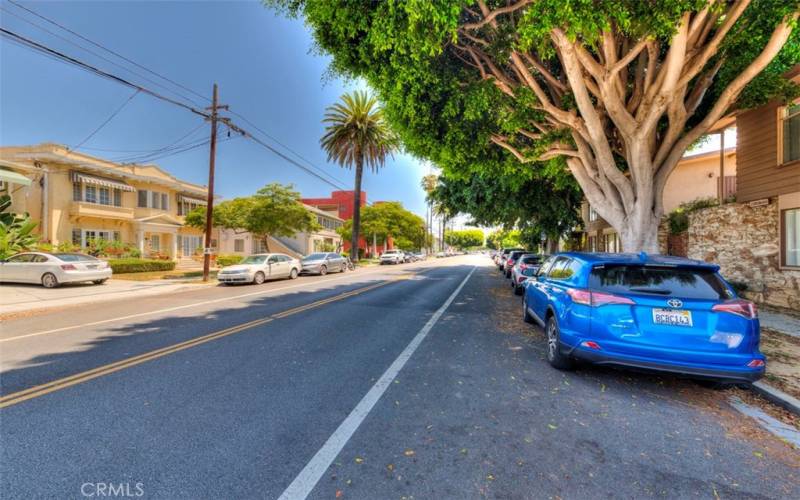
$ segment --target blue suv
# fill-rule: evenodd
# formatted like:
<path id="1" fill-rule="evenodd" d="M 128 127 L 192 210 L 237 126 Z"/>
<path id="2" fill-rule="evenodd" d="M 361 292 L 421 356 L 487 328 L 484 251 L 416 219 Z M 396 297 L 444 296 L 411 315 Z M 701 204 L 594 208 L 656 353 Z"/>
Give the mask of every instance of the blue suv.
<path id="1" fill-rule="evenodd" d="M 548 344 L 547 359 L 557 369 L 570 369 L 576 359 L 599 364 L 671 372 L 728 382 L 751 382 L 763 377 L 767 360 L 759 350 L 760 329 L 755 304 L 737 297 L 730 285 L 720 276 L 718 266 L 699 261 L 665 256 L 568 252 L 553 255 L 542 264 L 537 274 L 526 281 L 523 299 L 523 314 L 526 322 L 537 322 L 545 329 Z"/>

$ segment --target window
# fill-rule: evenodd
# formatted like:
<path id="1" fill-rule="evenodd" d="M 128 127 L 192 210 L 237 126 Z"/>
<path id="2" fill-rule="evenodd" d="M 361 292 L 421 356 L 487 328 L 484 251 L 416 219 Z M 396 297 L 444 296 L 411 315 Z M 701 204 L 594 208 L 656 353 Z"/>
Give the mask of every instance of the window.
<path id="1" fill-rule="evenodd" d="M 620 244 L 618 236 L 616 232 L 610 233 L 604 236 L 605 240 L 605 247 L 604 251 L 611 253 L 616 253 L 620 251 Z"/>
<path id="2" fill-rule="evenodd" d="M 150 236 L 150 247 L 152 251 L 158 252 L 160 249 L 160 236 L 156 234 L 154 234 Z"/>
<path id="3" fill-rule="evenodd" d="M 782 163 L 788 163 L 793 161 L 800 160 L 800 103 L 787 106 L 783 109 L 782 126 L 781 134 L 783 139 L 782 156 Z"/>
<path id="4" fill-rule="evenodd" d="M 34 254 L 20 254 L 22 255 L 17 255 L 9 258 L 6 262 L 20 263 L 24 263 L 31 262 L 34 256 Z"/>
<path id="5" fill-rule="evenodd" d="M 595 236 L 588 236 L 587 250 L 591 252 L 597 252 L 597 237 Z"/>
<path id="6" fill-rule="evenodd" d="M 162 210 L 168 210 L 169 206 L 168 201 L 168 195 L 164 193 L 161 193 L 161 205 L 160 205 Z"/>
<path id="7" fill-rule="evenodd" d="M 279 262 L 278 256 L 272 255 L 274 256 L 270 256 L 267 262 L 269 263 L 267 264 L 271 264 Z"/>
<path id="8" fill-rule="evenodd" d="M 79 182 L 73 182 L 73 201 L 82 201 L 82 184 Z"/>
<path id="9" fill-rule="evenodd" d="M 731 294 L 713 270 L 704 268 L 664 268 L 651 266 L 633 265 L 607 265 L 593 268 L 589 280 L 589 288 L 605 291 L 612 293 L 640 293 L 663 297 L 665 302 L 669 297 L 678 297 L 690 299 L 696 299 L 717 300 L 730 298 Z"/>
<path id="10" fill-rule="evenodd" d="M 123 206 L 122 205 L 121 201 L 122 195 L 122 191 L 119 189 L 114 189 L 114 206 L 119 207 Z"/>
<path id="11" fill-rule="evenodd" d="M 105 205 L 109 205 L 111 204 L 110 195 L 110 191 L 108 188 L 102 187 L 100 188 L 99 189 L 99 203 Z"/>
<path id="12" fill-rule="evenodd" d="M 121 241 L 121 235 L 120 231 L 114 231 L 113 234 L 113 240 L 116 241 Z"/>
<path id="13" fill-rule="evenodd" d="M 543 275 L 541 276 L 547 275 L 547 274 L 552 266 L 556 259 L 555 257 L 549 257 L 541 266 L 538 271 L 537 275 Z"/>
<path id="14" fill-rule="evenodd" d="M 91 186 L 87 185 L 86 187 L 85 185 L 85 201 L 91 203 L 97 203 L 97 191 L 95 186 Z"/>
<path id="15" fill-rule="evenodd" d="M 138 201 L 137 206 L 140 208 L 147 208 L 148 206 L 148 191 L 144 190 L 139 190 L 138 193 Z"/>
<path id="16" fill-rule="evenodd" d="M 580 264 L 576 261 L 565 257 L 559 257 L 555 263 L 550 269 L 548 273 L 549 278 L 557 280 L 563 280 L 571 278 L 576 272 L 580 268 Z"/>
<path id="17" fill-rule="evenodd" d="M 598 215 L 594 208 L 590 205 L 589 208 L 589 213 L 588 217 L 590 222 L 592 222 L 598 220 Z"/>
<path id="18" fill-rule="evenodd" d="M 234 252 L 240 253 L 244 252 L 244 239 L 235 239 L 234 242 Z"/>
<path id="19" fill-rule="evenodd" d="M 252 241 L 252 253 L 266 253 L 266 246 L 263 240 L 258 238 L 254 238 Z"/>
<path id="20" fill-rule="evenodd" d="M 74 245 L 81 246 L 82 240 L 82 233 L 81 229 L 77 228 L 73 228 L 72 231 L 72 244 Z"/>
<path id="21" fill-rule="evenodd" d="M 782 211 L 781 225 L 782 241 L 782 265 L 789 267 L 800 267 L 800 208 L 794 208 Z"/>
<path id="22" fill-rule="evenodd" d="M 152 208 L 159 209 L 160 207 L 160 193 L 155 192 L 151 192 L 151 202 L 150 207 Z"/>

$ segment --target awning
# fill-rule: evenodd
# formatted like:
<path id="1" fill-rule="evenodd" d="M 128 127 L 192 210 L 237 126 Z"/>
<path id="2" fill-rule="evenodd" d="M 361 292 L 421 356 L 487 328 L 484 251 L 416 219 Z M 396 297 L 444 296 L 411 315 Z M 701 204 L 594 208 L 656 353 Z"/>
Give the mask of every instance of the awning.
<path id="1" fill-rule="evenodd" d="M 27 186 L 31 185 L 32 180 L 27 177 L 23 175 L 13 171 L 0 168 L 0 180 L 11 183 L 19 184 Z"/>
<path id="2" fill-rule="evenodd" d="M 121 191 L 135 192 L 134 188 L 123 181 L 100 177 L 73 171 L 71 174 L 73 182 L 79 182 L 123 190 Z"/>
<path id="3" fill-rule="evenodd" d="M 178 201 L 181 202 L 185 202 L 194 203 L 200 205 L 207 205 L 207 200 L 184 195 L 178 195 Z"/>

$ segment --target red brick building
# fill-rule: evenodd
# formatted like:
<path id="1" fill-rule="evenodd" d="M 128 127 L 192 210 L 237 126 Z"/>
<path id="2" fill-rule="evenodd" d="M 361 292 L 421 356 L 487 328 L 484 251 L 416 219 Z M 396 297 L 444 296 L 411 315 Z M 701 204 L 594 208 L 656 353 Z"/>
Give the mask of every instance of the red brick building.
<path id="1" fill-rule="evenodd" d="M 352 220 L 354 203 L 355 191 L 350 190 L 348 191 L 333 191 L 330 197 L 326 198 L 305 198 L 301 199 L 302 203 L 313 206 L 324 211 L 336 213 L 338 217 L 344 220 Z M 372 245 L 372 241 L 367 242 L 363 234 L 359 239 L 359 248 L 369 255 Z M 367 192 L 361 191 L 360 207 L 364 208 L 367 204 Z M 343 241 L 343 251 L 349 252 L 350 248 L 350 241 Z M 381 254 L 384 250 L 383 245 L 378 245 L 376 251 Z M 389 248 L 393 248 L 389 239 Z"/>

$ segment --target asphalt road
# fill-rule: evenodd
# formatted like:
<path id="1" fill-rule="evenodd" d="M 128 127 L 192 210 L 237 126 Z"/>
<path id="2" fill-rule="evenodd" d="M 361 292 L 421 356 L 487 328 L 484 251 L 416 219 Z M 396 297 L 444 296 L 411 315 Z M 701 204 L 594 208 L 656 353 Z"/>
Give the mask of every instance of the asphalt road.
<path id="1" fill-rule="evenodd" d="M 587 368 L 565 374 L 551 369 L 543 359 L 543 336 L 521 321 L 519 302 L 486 257 L 459 257 L 422 264 L 365 270 L 355 273 L 272 283 L 259 287 L 210 287 L 170 297 L 149 297 L 5 322 L 0 333 L 1 390 L 0 407 L 1 498 L 73 498 L 130 495 L 157 498 L 271 498 L 304 496 L 311 498 L 688 498 L 800 498 L 800 454 L 731 409 L 720 393 L 674 378 Z"/>

